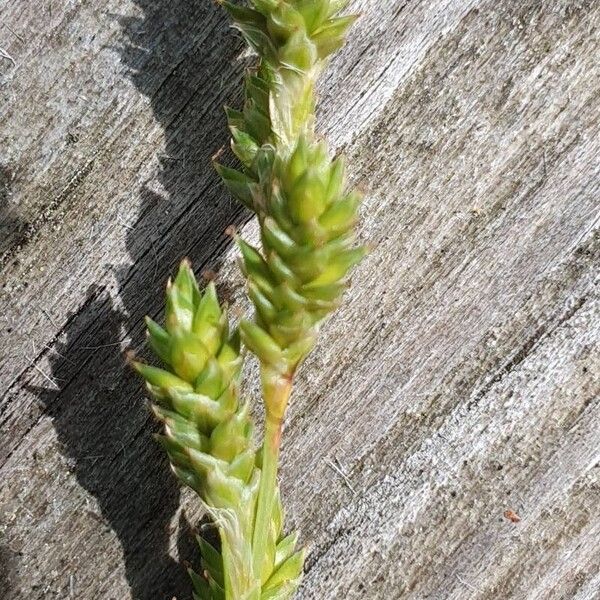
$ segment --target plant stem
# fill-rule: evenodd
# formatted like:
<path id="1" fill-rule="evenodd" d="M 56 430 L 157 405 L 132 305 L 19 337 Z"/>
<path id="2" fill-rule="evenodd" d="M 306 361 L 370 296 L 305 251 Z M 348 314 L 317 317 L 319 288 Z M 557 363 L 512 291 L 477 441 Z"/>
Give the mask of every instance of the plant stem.
<path id="1" fill-rule="evenodd" d="M 283 418 L 292 387 L 291 379 L 282 377 L 278 379 L 275 386 L 263 386 L 263 394 L 265 398 L 266 413 L 262 465 L 253 542 L 253 559 L 255 576 L 262 579 L 263 569 L 267 555 L 268 540 L 272 537 L 271 531 L 274 505 L 277 488 L 277 477 Z"/>

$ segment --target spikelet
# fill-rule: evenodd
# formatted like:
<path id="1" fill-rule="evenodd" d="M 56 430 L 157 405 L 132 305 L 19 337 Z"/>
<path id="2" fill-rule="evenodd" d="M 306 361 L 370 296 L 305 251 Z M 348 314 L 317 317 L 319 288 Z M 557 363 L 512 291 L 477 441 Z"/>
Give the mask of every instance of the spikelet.
<path id="1" fill-rule="evenodd" d="M 252 439 L 252 425 L 247 406 L 239 401 L 238 385 L 242 363 L 239 352 L 239 333 L 229 335 L 227 315 L 220 305 L 212 282 L 201 294 L 188 261 L 184 260 L 173 283 L 168 283 L 164 329 L 150 318 L 146 320 L 149 345 L 164 364 L 164 370 L 134 360 L 131 365 L 146 381 L 147 387 L 155 402 L 151 410 L 164 425 L 164 433 L 156 437 L 167 452 L 175 475 L 199 495 L 219 530 L 221 541 L 220 550 L 199 537 L 202 559 L 202 575 L 190 570 L 196 600 L 265 600 L 269 598 L 288 598 L 298 584 L 303 558 L 302 553 L 295 552 L 296 537 L 282 537 L 282 509 L 278 494 L 273 505 L 272 522 L 269 542 L 270 556 L 263 573 L 254 573 L 252 544 L 260 469 Z"/>
<path id="2" fill-rule="evenodd" d="M 282 378 L 291 378 L 297 367 L 314 346 L 318 323 L 336 308 L 347 285 L 348 272 L 364 256 L 364 249 L 356 244 L 354 231 L 361 195 L 346 189 L 343 158 L 331 160 L 325 142 L 316 140 L 314 132 L 314 85 L 330 54 L 342 46 L 347 31 L 356 16 L 339 16 L 339 12 L 348 2 L 341 0 L 251 0 L 248 6 L 240 6 L 224 0 L 223 4 L 248 43 L 261 58 L 257 69 L 246 76 L 244 106 L 242 111 L 227 109 L 228 124 L 232 135 L 232 148 L 242 165 L 238 171 L 218 164 L 217 169 L 231 193 L 258 215 L 262 249 L 255 248 L 238 239 L 250 297 L 256 310 L 255 321 L 244 321 L 240 327 L 244 343 L 260 359 L 266 409 L 280 416 L 286 407 L 277 404 L 272 390 Z"/>

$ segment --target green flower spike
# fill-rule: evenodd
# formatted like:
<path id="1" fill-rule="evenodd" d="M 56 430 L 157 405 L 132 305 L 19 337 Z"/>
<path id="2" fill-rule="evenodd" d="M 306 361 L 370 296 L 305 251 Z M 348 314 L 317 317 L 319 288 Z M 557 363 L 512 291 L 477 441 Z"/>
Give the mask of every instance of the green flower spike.
<path id="1" fill-rule="evenodd" d="M 215 165 L 231 193 L 258 216 L 262 248 L 255 248 L 238 238 L 255 319 L 242 322 L 236 332 L 229 336 L 227 315 L 219 305 L 212 283 L 201 294 L 188 262 L 184 261 L 173 284 L 168 285 L 165 329 L 147 319 L 149 343 L 166 368 L 161 369 L 133 361 L 133 366 L 144 378 L 155 401 L 153 412 L 164 425 L 164 435 L 158 436 L 179 479 L 197 492 L 220 532 L 220 549 L 201 539 L 202 573 L 190 571 L 196 600 L 289 600 L 299 584 L 305 552 L 296 550 L 297 534 L 283 536 L 283 514 L 277 482 L 277 473 L 282 427 L 296 369 L 315 345 L 319 323 L 336 308 L 347 285 L 348 271 L 363 257 L 364 249 L 356 244 L 354 230 L 361 195 L 345 188 L 343 160 L 331 160 L 325 143 L 316 140 L 314 130 L 315 84 L 331 53 L 343 45 L 345 34 L 356 17 L 339 15 L 347 0 L 252 0 L 246 6 L 220 0 L 259 59 L 258 67 L 247 75 L 243 110 L 226 109 L 234 153 L 242 163 L 239 169 Z M 258 454 L 252 442 L 252 427 L 247 406 L 239 401 L 238 386 L 241 366 L 239 339 L 259 359 L 265 414 L 264 441 Z"/>
<path id="2" fill-rule="evenodd" d="M 238 390 L 241 362 L 238 332 L 229 335 L 227 314 L 220 306 L 212 283 L 201 293 L 188 261 L 184 260 L 174 281 L 167 286 L 166 316 L 164 329 L 150 318 L 146 320 L 149 345 L 164 364 L 164 370 L 132 360 L 132 366 L 146 380 L 147 388 L 154 399 L 153 412 L 164 425 L 164 434 L 156 436 L 168 455 L 175 475 L 198 494 L 219 530 L 222 548 L 216 549 L 207 541 L 199 538 L 202 557 L 202 575 L 190 570 L 196 600 L 260 600 L 289 598 L 298 585 L 302 568 L 303 552 L 295 552 L 296 536 L 282 537 L 283 514 L 279 494 L 276 489 L 267 537 L 267 554 L 260 574 L 253 567 L 253 543 L 256 509 L 261 472 L 252 438 L 252 426 L 247 406 L 239 401 Z"/>
<path id="3" fill-rule="evenodd" d="M 348 3 L 344 0 L 251 0 L 245 7 L 222 0 L 236 27 L 259 57 L 259 65 L 246 78 L 243 111 L 226 110 L 232 137 L 231 145 L 242 166 L 238 170 L 215 165 L 230 192 L 258 216 L 262 248 L 258 249 L 238 239 L 250 296 L 255 308 L 255 319 L 240 324 L 243 343 L 259 358 L 266 415 L 263 462 L 254 535 L 254 569 L 264 569 L 266 536 L 273 504 L 282 425 L 296 369 L 314 346 L 319 323 L 336 308 L 346 287 L 349 270 L 361 260 L 365 249 L 356 244 L 354 230 L 361 198 L 357 191 L 346 191 L 343 159 L 331 160 L 325 143 L 314 138 L 315 83 L 330 54 L 342 46 L 346 32 L 356 17 L 337 14 Z"/>

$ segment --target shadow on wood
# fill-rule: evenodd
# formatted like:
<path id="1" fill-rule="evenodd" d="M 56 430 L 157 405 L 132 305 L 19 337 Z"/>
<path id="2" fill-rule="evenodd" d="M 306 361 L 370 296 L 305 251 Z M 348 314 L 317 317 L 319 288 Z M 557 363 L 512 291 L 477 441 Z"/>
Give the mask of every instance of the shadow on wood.
<path id="1" fill-rule="evenodd" d="M 26 224 L 14 213 L 10 202 L 10 198 L 12 194 L 12 185 L 14 173 L 10 165 L 0 162 L 0 231 L 3 235 L 0 235 L 0 256 L 6 251 L 10 245 L 12 234 L 16 232 L 17 235 L 21 235 L 26 228 Z"/>
<path id="2" fill-rule="evenodd" d="M 134 18 L 119 18 L 126 38 L 119 51 L 129 76 L 139 91 L 149 98 L 154 115 L 164 129 L 165 143 L 159 179 L 168 199 L 144 186 L 140 191 L 142 202 L 136 226 L 127 229 L 127 247 L 134 264 L 129 268 L 113 265 L 119 285 L 119 298 L 124 310 L 102 289 L 90 285 L 84 306 L 71 316 L 63 333 L 65 339 L 51 360 L 51 376 L 62 390 L 34 388 L 55 427 L 62 449 L 80 485 L 96 499 L 100 514 L 88 510 L 117 534 L 123 549 L 127 579 L 135 600 L 157 600 L 189 597 L 189 579 L 181 563 L 197 555 L 191 528 L 182 513 L 177 517 L 181 493 L 162 450 L 150 439 L 151 419 L 143 401 L 142 383 L 125 369 L 119 346 L 125 330 L 131 333 L 133 347 L 143 344 L 142 315 L 158 310 L 164 298 L 149 297 L 149 280 L 155 281 L 168 265 L 180 259 L 171 241 L 182 234 L 174 229 L 165 232 L 155 218 L 160 202 L 183 214 L 190 205 L 203 201 L 194 180 L 208 177 L 218 187 L 217 175 L 207 175 L 210 164 L 195 165 L 198 133 L 213 127 L 215 122 L 224 118 L 218 90 L 207 112 L 204 98 L 197 106 L 176 112 L 177 100 L 189 84 L 188 72 L 194 72 L 197 86 L 211 86 L 210 76 L 201 77 L 206 61 L 201 44 L 184 45 L 197 38 L 205 26 L 203 14 L 222 10 L 212 3 L 204 3 L 199 14 L 198 4 L 180 0 L 135 0 L 144 15 Z M 206 210 L 203 215 L 204 247 L 195 249 L 200 259 L 211 260 L 217 245 L 223 246 L 222 227 L 210 226 L 214 211 Z M 227 45 L 220 47 L 224 57 L 232 59 L 241 44 L 229 31 L 225 15 L 217 18 L 218 30 L 208 34 L 227 38 Z M 179 559 L 170 556 L 170 539 L 179 519 L 177 547 Z M 243 218 L 239 207 L 231 205 L 229 222 L 238 222 Z M 230 70 L 222 76 L 240 79 L 231 60 L 227 61 Z M 148 239 L 162 242 L 158 252 Z M 186 245 L 193 249 L 197 240 L 191 238 Z"/>
<path id="3" fill-rule="evenodd" d="M 5 594 L 14 591 L 14 584 L 13 580 L 15 571 L 15 562 L 14 553 L 6 546 L 2 543 L 0 543 L 0 589 L 2 589 Z"/>

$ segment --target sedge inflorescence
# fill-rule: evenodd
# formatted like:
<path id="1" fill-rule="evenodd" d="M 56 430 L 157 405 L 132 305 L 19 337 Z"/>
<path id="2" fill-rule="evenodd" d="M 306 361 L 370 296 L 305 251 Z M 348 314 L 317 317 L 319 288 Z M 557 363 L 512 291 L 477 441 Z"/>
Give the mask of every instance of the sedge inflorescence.
<path id="1" fill-rule="evenodd" d="M 244 6 L 224 0 L 220 1 L 260 61 L 245 78 L 245 103 L 241 110 L 226 109 L 233 150 L 241 165 L 237 168 L 215 165 L 231 194 L 257 215 L 260 231 L 260 248 L 237 238 L 249 296 L 256 310 L 253 320 L 244 320 L 230 333 L 227 313 L 220 305 L 212 282 L 201 293 L 189 263 L 184 260 L 174 281 L 168 285 L 164 328 L 147 318 L 148 340 L 164 369 L 133 361 L 134 368 L 143 376 L 154 400 L 153 411 L 165 427 L 158 439 L 167 452 L 175 474 L 199 495 L 220 533 L 219 548 L 200 538 L 202 571 L 190 571 L 197 600 L 283 600 L 291 598 L 300 581 L 305 551 L 296 549 L 297 534 L 283 534 L 283 513 L 277 482 L 277 468 L 281 430 L 295 372 L 316 343 L 318 324 L 338 306 L 351 268 L 361 260 L 365 250 L 356 243 L 354 230 L 361 197 L 356 191 L 346 189 L 343 158 L 331 159 L 326 143 L 317 139 L 314 129 L 315 84 L 330 55 L 343 45 L 346 32 L 356 17 L 339 15 L 348 2 L 341 0 L 251 0 Z M 264 440 L 259 452 L 255 447 L 248 405 L 240 400 L 241 343 L 259 359 L 266 417 Z"/>

